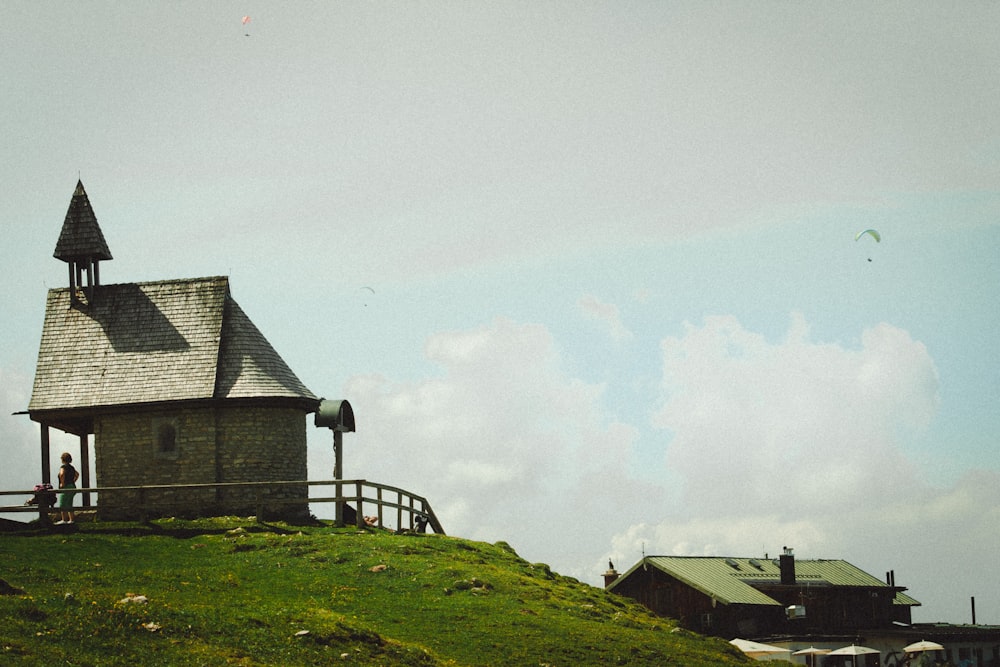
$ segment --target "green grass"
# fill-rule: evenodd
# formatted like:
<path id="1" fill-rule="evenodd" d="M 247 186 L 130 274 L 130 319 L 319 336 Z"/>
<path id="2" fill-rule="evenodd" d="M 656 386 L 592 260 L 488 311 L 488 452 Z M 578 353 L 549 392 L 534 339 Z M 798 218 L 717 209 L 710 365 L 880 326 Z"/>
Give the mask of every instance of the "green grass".
<path id="1" fill-rule="evenodd" d="M 67 530 L 0 533 L 0 577 L 24 595 L 0 595 L 0 664 L 25 665 L 433 665 L 675 665 L 686 666 L 747 664 L 751 662 L 726 642 L 685 631 L 631 601 L 558 574 L 545 565 L 525 562 L 506 543 L 489 544 L 436 535 L 410 535 L 317 525 L 256 524 L 251 520 L 230 517 L 196 521 L 162 520 L 147 524 L 81 523 Z M 129 595 L 146 597 L 147 603 L 127 601 Z"/>

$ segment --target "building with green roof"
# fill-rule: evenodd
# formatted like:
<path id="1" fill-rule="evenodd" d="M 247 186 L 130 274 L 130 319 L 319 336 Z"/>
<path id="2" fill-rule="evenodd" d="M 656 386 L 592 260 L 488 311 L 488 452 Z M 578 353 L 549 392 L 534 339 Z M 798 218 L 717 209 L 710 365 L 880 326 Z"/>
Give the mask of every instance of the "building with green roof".
<path id="1" fill-rule="evenodd" d="M 894 571 L 887 572 L 884 581 L 867 573 L 846 561 L 837 559 L 797 559 L 787 547 L 778 558 L 646 556 L 620 576 L 611 563 L 604 579 L 608 591 L 636 599 L 655 613 L 678 620 L 686 628 L 706 634 L 763 643 L 781 652 L 770 654 L 777 659 L 799 661 L 812 658 L 811 664 L 844 665 L 845 656 L 828 653 L 860 647 L 857 665 L 905 665 L 924 659 L 931 664 L 1000 665 L 1000 626 L 976 625 L 974 612 L 972 624 L 912 623 L 911 609 L 921 603 L 906 594 L 906 588 L 896 585 Z M 914 654 L 913 647 L 929 642 L 941 648 L 920 648 Z"/>
<path id="2" fill-rule="evenodd" d="M 647 556 L 619 577 L 608 576 L 608 590 L 637 600 L 657 614 L 678 619 L 685 627 L 699 632 L 731 638 L 806 633 L 850 633 L 862 628 L 890 627 L 911 622 L 911 608 L 920 604 L 892 581 L 883 581 L 842 560 L 796 560 L 789 548 L 777 558 Z"/>

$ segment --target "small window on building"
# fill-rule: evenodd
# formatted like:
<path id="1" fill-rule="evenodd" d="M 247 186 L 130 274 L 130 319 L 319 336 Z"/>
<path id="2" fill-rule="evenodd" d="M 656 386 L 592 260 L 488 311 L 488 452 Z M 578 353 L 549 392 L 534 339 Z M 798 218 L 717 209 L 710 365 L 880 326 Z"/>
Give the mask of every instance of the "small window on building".
<path id="1" fill-rule="evenodd" d="M 157 456 L 168 458 L 176 457 L 178 453 L 178 430 L 176 421 L 172 419 L 154 419 L 153 430 L 154 445 Z"/>

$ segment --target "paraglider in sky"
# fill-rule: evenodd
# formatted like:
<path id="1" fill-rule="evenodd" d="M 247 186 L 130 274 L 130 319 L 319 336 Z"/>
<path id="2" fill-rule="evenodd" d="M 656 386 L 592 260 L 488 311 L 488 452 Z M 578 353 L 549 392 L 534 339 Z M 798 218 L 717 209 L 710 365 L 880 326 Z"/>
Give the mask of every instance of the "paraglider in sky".
<path id="1" fill-rule="evenodd" d="M 858 232 L 855 237 L 855 241 L 859 241 L 863 236 L 868 235 L 874 239 L 876 243 L 880 243 L 881 239 L 881 235 L 877 230 L 873 229 L 865 229 L 865 230 Z M 873 260 L 869 257 L 868 260 L 870 262 Z"/>
<path id="2" fill-rule="evenodd" d="M 861 237 L 867 234 L 874 238 L 876 242 L 881 242 L 881 235 L 877 230 L 873 229 L 867 229 L 857 233 L 855 237 L 856 241 L 860 240 Z"/>
<path id="3" fill-rule="evenodd" d="M 374 295 L 375 293 L 374 289 L 368 286 L 364 286 L 360 289 L 365 290 L 366 290 L 370 292 Z M 364 303 L 364 306 L 367 307 L 367 303 Z"/>
<path id="4" fill-rule="evenodd" d="M 246 32 L 245 31 L 245 36 L 249 37 L 249 30 L 248 26 L 252 19 L 249 15 L 244 15 L 242 18 L 242 24 L 245 28 Z"/>

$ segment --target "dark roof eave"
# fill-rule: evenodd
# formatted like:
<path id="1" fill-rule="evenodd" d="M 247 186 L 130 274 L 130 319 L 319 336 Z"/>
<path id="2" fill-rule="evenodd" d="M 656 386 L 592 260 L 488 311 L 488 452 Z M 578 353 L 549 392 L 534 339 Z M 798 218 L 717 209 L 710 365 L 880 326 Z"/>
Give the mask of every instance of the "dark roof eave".
<path id="1" fill-rule="evenodd" d="M 71 422 L 91 420 L 98 415 L 141 412 L 153 410 L 163 410 L 196 407 L 208 407 L 217 408 L 247 406 L 257 406 L 284 407 L 300 409 L 305 413 L 314 413 L 318 408 L 320 399 L 304 397 L 279 396 L 275 397 L 215 398 L 203 398 L 137 403 L 66 408 L 56 408 L 29 410 L 27 413 L 31 420 L 41 423 L 55 424 L 59 422 Z"/>

